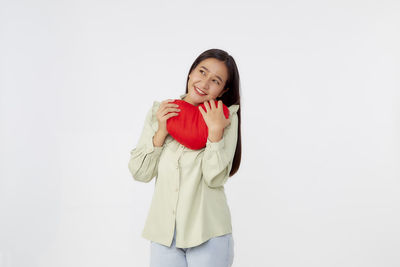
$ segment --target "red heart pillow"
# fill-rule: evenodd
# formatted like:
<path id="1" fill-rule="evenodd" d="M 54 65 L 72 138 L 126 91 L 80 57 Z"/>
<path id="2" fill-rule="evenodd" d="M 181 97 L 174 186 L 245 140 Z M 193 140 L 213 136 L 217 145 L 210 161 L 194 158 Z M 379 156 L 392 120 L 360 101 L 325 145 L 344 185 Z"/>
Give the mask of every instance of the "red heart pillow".
<path id="1" fill-rule="evenodd" d="M 171 117 L 167 121 L 167 130 L 170 135 L 177 141 L 188 148 L 195 150 L 200 149 L 206 146 L 208 135 L 208 128 L 198 107 L 191 104 L 183 100 L 176 99 L 172 103 L 178 104 L 181 111 L 179 111 L 179 115 Z M 229 110 L 225 104 L 223 104 L 223 110 L 224 114 L 227 119 L 229 118 Z M 203 103 L 199 105 L 206 113 L 207 111 Z M 214 100 L 217 108 L 218 106 L 218 101 Z"/>

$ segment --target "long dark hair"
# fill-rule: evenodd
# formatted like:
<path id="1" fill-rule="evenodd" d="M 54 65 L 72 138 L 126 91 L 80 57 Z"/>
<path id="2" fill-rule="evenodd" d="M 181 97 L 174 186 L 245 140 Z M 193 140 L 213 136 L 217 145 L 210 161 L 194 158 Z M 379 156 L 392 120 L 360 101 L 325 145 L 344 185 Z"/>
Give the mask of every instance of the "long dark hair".
<path id="1" fill-rule="evenodd" d="M 214 58 L 224 62 L 228 70 L 228 78 L 223 89 L 229 88 L 221 97 L 217 97 L 216 100 L 221 100 L 228 107 L 234 104 L 240 105 L 240 84 L 239 74 L 237 66 L 233 57 L 223 50 L 219 49 L 209 49 L 200 54 L 195 60 L 189 70 L 187 79 L 186 84 L 186 93 L 188 93 L 188 86 L 189 76 L 193 69 L 202 61 L 208 58 Z M 229 176 L 230 177 L 235 174 L 238 170 L 240 165 L 241 159 L 241 117 L 240 113 L 241 109 L 240 106 L 237 112 L 238 118 L 238 136 L 236 148 L 231 170 Z"/>

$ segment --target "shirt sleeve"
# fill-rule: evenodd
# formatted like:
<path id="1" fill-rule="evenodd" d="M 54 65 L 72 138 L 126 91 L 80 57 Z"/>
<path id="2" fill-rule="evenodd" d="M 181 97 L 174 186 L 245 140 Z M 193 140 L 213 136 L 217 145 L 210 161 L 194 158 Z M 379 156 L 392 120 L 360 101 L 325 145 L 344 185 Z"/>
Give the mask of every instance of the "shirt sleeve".
<path id="1" fill-rule="evenodd" d="M 152 107 L 147 113 L 143 129 L 141 135 L 137 144 L 135 148 L 130 151 L 131 156 L 128 164 L 129 170 L 135 180 L 142 182 L 149 182 L 157 175 L 158 163 L 161 153 L 165 145 L 165 143 L 160 147 L 154 146 L 153 142 L 153 138 L 158 128 L 158 122 L 155 115 L 159 107 L 160 103 L 155 100 Z"/>
<path id="2" fill-rule="evenodd" d="M 225 127 L 222 139 L 217 142 L 211 142 L 208 138 L 207 141 L 202 160 L 202 170 L 203 178 L 206 184 L 210 187 L 218 187 L 223 186 L 229 177 L 232 165 L 237 143 L 238 133 L 238 120 L 237 111 L 240 105 L 233 105 L 229 107 L 230 112 L 231 122 L 227 127 Z"/>

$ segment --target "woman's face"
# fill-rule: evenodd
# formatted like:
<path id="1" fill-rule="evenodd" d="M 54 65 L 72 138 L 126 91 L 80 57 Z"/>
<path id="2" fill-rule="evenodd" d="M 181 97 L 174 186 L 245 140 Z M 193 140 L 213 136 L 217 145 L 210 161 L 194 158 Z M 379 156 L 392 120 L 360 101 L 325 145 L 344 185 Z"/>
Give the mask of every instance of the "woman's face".
<path id="1" fill-rule="evenodd" d="M 214 58 L 207 58 L 199 63 L 192 71 L 189 75 L 188 86 L 188 94 L 183 100 L 196 106 L 206 101 L 210 100 L 214 100 L 228 90 L 228 88 L 224 90 L 223 89 L 228 77 L 228 72 L 227 68 L 223 62 L 218 60 Z"/>

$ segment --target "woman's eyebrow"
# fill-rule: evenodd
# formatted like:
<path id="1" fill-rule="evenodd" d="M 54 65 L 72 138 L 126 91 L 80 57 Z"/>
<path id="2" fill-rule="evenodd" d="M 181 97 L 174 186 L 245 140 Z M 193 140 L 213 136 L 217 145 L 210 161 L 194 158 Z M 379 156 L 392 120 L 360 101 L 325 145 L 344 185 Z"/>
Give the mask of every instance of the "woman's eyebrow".
<path id="1" fill-rule="evenodd" d="M 216 75 L 217 79 L 218 78 L 222 83 L 223 81 L 220 76 Z M 200 67 L 203 68 L 209 72 L 210 72 L 206 67 L 202 66 Z"/>

